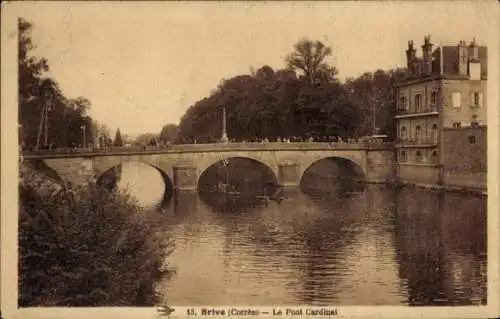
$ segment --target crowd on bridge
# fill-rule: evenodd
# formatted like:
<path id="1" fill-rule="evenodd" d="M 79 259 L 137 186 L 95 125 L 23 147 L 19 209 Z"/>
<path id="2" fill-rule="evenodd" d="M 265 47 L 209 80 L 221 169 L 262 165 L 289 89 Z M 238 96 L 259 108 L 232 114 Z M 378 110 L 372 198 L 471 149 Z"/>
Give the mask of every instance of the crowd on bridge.
<path id="1" fill-rule="evenodd" d="M 314 143 L 312 142 L 330 143 L 334 144 L 339 143 L 346 143 L 353 144 L 357 143 L 376 142 L 382 142 L 386 140 L 387 136 L 383 135 L 376 136 L 372 136 L 359 138 L 347 138 L 343 139 L 340 137 L 333 136 L 301 137 L 294 136 L 292 137 L 282 137 L 268 138 L 266 137 L 262 138 L 256 137 L 248 139 L 230 139 L 229 142 L 234 143 Z M 221 141 L 219 140 L 193 137 L 189 138 L 180 140 L 177 144 L 196 144 L 217 143 Z"/>
<path id="2" fill-rule="evenodd" d="M 176 148 L 189 145 L 232 144 L 279 144 L 284 146 L 287 144 L 299 144 L 326 143 L 332 147 L 340 145 L 351 144 L 380 144 L 386 142 L 386 136 L 373 136 L 361 138 L 350 138 L 346 139 L 330 137 L 316 138 L 311 137 L 307 138 L 291 137 L 269 139 L 267 138 L 256 138 L 245 140 L 232 139 L 225 142 L 219 141 L 204 140 L 198 141 L 196 138 L 180 140 L 174 143 L 170 142 L 157 142 L 139 145 L 127 144 L 123 146 L 98 145 L 88 144 L 85 148 L 81 145 L 75 145 L 69 148 L 68 147 L 60 148 L 53 144 L 47 146 L 41 147 L 37 150 L 33 148 L 22 148 L 22 153 L 64 153 L 97 152 L 130 151 L 145 151 L 164 150 L 172 148 Z"/>

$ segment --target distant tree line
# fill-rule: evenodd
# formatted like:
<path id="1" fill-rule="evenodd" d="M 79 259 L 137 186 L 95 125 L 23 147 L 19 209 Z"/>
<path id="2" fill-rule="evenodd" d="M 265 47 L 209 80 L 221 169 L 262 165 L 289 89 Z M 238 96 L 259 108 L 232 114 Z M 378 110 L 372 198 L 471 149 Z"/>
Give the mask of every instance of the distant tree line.
<path id="1" fill-rule="evenodd" d="M 400 69 L 385 71 L 379 70 L 374 73 L 366 73 L 356 78 L 349 78 L 342 84 L 337 78 L 337 69 L 326 62 L 326 58 L 331 54 L 331 48 L 319 41 L 304 39 L 296 44 L 293 52 L 285 58 L 286 68 L 276 70 L 266 65 L 251 74 L 241 75 L 225 80 L 207 97 L 197 102 L 188 109 L 181 119 L 177 139 L 177 143 L 214 142 L 220 139 L 222 127 L 222 108 L 226 107 L 227 117 L 227 131 L 230 139 L 240 140 L 289 138 L 294 137 L 306 138 L 313 137 L 320 138 L 325 137 L 344 138 L 359 137 L 374 133 L 393 135 L 393 122 L 394 96 L 392 87 L 393 83 L 406 74 Z M 375 113 L 375 124 L 372 118 Z"/>

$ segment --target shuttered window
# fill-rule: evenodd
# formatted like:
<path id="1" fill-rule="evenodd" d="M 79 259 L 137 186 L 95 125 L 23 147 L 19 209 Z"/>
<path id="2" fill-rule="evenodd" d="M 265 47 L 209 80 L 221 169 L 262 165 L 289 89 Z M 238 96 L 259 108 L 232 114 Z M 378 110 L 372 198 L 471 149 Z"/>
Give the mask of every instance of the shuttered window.
<path id="1" fill-rule="evenodd" d="M 461 107 L 461 93 L 459 92 L 453 92 L 452 95 L 452 106 L 457 108 Z"/>
<path id="2" fill-rule="evenodd" d="M 483 96 L 482 92 L 471 92 L 470 97 L 470 106 L 473 107 L 482 107 L 483 105 Z"/>

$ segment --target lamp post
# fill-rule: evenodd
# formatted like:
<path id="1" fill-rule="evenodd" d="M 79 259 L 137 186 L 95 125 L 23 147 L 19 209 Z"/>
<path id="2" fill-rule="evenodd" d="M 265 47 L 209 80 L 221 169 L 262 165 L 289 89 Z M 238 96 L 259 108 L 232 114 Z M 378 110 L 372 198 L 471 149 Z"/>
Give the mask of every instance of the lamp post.
<path id="1" fill-rule="evenodd" d="M 81 126 L 83 137 L 83 148 L 87 147 L 85 146 L 86 144 L 86 126 L 85 124 Z"/>

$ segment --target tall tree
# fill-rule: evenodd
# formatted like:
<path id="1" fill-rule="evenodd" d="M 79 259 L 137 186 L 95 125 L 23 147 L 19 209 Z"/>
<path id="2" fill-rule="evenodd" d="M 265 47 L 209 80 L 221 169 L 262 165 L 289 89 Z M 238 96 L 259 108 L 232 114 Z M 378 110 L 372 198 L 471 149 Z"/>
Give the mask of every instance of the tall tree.
<path id="1" fill-rule="evenodd" d="M 393 135 L 393 119 L 395 107 L 395 100 L 393 87 L 394 83 L 406 75 L 406 71 L 402 69 L 387 70 L 389 71 L 379 70 L 373 73 L 367 72 L 354 79 L 348 79 L 345 84 L 346 89 L 349 93 L 350 99 L 352 103 L 360 108 L 363 115 L 363 122 L 360 123 L 359 132 L 363 135 L 368 135 L 373 133 Z"/>
<path id="2" fill-rule="evenodd" d="M 86 125 L 86 141 L 93 141 L 93 121 L 87 114 L 91 104 L 87 99 L 80 97 L 73 99 L 66 98 L 54 79 L 47 77 L 46 72 L 50 69 L 46 58 L 39 58 L 32 56 L 32 51 L 35 47 L 31 38 L 32 24 L 23 19 L 18 19 L 19 36 L 18 40 L 19 96 L 19 118 L 21 141 L 24 146 L 30 148 L 39 143 L 45 144 L 45 139 L 50 144 L 67 147 L 82 143 L 82 135 L 81 126 Z"/>
<path id="3" fill-rule="evenodd" d="M 294 45 L 294 51 L 285 58 L 288 67 L 293 70 L 300 70 L 310 84 L 316 83 L 318 81 L 332 81 L 338 72 L 336 68 L 326 63 L 325 59 L 332 54 L 332 48 L 319 41 L 313 41 L 307 38 L 304 38 Z"/>
<path id="4" fill-rule="evenodd" d="M 121 147 L 123 146 L 123 142 L 121 134 L 119 127 L 116 132 L 114 141 L 113 145 L 117 147 Z"/>

